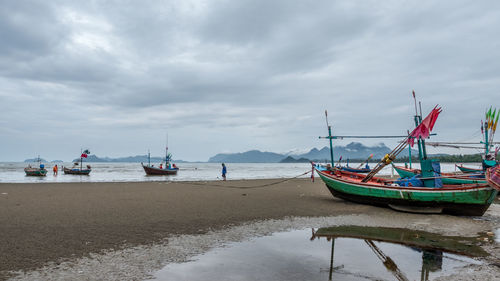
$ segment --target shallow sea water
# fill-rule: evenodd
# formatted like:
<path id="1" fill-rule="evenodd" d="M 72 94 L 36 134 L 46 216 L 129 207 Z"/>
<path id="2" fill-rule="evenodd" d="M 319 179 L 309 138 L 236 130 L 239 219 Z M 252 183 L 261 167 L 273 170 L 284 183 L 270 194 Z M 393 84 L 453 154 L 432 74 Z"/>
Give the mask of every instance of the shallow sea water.
<path id="1" fill-rule="evenodd" d="M 155 181 L 192 181 L 217 180 L 221 178 L 221 163 L 180 163 L 176 165 L 180 167 L 178 174 L 173 176 L 147 176 L 142 168 L 140 163 L 84 163 L 91 165 L 92 171 L 89 176 L 71 175 L 65 175 L 62 171 L 61 166 L 71 167 L 72 163 L 57 163 L 60 168 L 58 176 L 53 176 L 52 167 L 56 164 L 45 164 L 49 174 L 45 177 L 31 177 L 25 175 L 24 168 L 30 163 L 10 162 L 0 162 L 0 182 L 9 183 L 37 183 L 60 182 L 132 182 Z M 301 175 L 312 170 L 310 163 L 227 163 L 228 172 L 227 176 L 228 180 L 257 179 L 285 178 L 300 177 L 310 177 L 310 173 Z M 454 164 L 442 163 L 442 171 L 455 171 Z M 386 175 L 396 174 L 390 166 L 386 166 L 379 174 Z M 351 163 L 350 166 L 356 167 L 358 163 Z M 32 167 L 37 164 L 31 163 Z"/>
<path id="2" fill-rule="evenodd" d="M 247 241 L 231 243 L 224 247 L 211 250 L 204 254 L 196 256 L 189 262 L 170 264 L 154 274 L 154 279 L 163 281 L 170 280 L 431 280 L 439 276 L 452 274 L 457 268 L 472 264 L 481 264 L 481 262 L 466 256 L 447 252 L 442 249 L 421 248 L 407 241 L 408 245 L 387 242 L 368 239 L 357 239 L 352 237 L 330 236 L 314 237 L 311 229 L 275 233 L 270 236 L 258 237 Z M 406 234 L 415 238 L 422 234 L 410 232 Z M 450 242 L 449 238 L 444 237 L 442 241 Z M 369 238 L 371 234 L 367 234 L 362 238 Z M 458 248 L 468 246 L 456 244 Z M 453 249 L 450 245 L 442 247 Z"/>

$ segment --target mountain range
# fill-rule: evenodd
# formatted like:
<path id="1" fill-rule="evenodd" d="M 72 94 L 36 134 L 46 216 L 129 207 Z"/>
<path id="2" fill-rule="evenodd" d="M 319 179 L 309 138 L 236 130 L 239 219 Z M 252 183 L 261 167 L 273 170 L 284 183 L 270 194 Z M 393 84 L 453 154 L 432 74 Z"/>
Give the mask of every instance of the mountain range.
<path id="1" fill-rule="evenodd" d="M 279 154 L 281 153 L 266 152 L 262 152 L 258 150 L 252 150 L 241 153 L 224 153 L 218 154 L 210 158 L 207 162 L 245 163 L 266 163 L 289 162 L 306 162 L 310 160 L 317 161 L 330 161 L 330 148 L 326 146 L 320 149 L 314 148 L 307 152 L 299 154 L 289 153 Z M 373 159 L 380 159 L 392 150 L 382 143 L 374 146 L 366 146 L 357 142 L 352 142 L 344 146 L 334 146 L 334 157 L 337 161 L 341 156 L 343 160 L 350 159 L 363 160 L 369 157 L 370 154 L 373 154 Z M 404 150 L 399 156 L 408 156 L 408 150 Z M 419 153 L 412 149 L 412 153 Z"/>
<path id="2" fill-rule="evenodd" d="M 320 149 L 313 148 L 306 152 L 297 150 L 285 153 L 265 152 L 257 150 L 252 150 L 240 153 L 221 153 L 209 158 L 208 163 L 268 163 L 291 162 L 326 161 L 330 160 L 330 148 L 326 146 Z M 352 142 L 344 146 L 334 146 L 334 157 L 337 162 L 341 156 L 344 161 L 348 159 L 355 160 L 363 160 L 369 157 L 370 154 L 374 154 L 373 159 L 380 159 L 392 150 L 382 143 L 372 146 L 366 146 L 357 142 Z M 148 162 L 148 155 L 139 155 L 115 158 L 105 157 L 99 157 L 95 155 L 89 155 L 88 158 L 83 158 L 84 162 L 121 162 L 144 163 Z M 161 162 L 163 157 L 151 157 L 151 162 Z M 403 157 L 408 155 L 408 150 L 404 150 L 399 156 Z M 417 150 L 412 150 L 412 155 L 418 155 Z M 181 163 L 188 161 L 176 160 L 172 162 Z M 79 162 L 81 158 L 76 158 L 72 162 Z M 28 159 L 24 162 L 32 162 L 36 159 Z M 48 163 L 42 158 L 42 162 Z"/>

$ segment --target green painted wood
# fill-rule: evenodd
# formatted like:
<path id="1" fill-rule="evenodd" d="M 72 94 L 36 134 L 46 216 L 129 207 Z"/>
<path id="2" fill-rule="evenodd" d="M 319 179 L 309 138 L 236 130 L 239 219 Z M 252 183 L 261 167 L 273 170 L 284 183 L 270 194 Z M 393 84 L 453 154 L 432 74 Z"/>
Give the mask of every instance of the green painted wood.
<path id="1" fill-rule="evenodd" d="M 343 181 L 331 178 L 318 171 L 318 173 L 329 189 L 348 194 L 359 196 L 376 197 L 390 199 L 403 199 L 409 201 L 429 202 L 438 203 L 465 204 L 491 204 L 497 194 L 497 190 L 486 186 L 466 190 L 458 189 L 447 190 L 442 188 L 421 188 L 417 190 L 413 190 L 410 188 L 385 186 L 381 184 L 378 186 L 374 184 L 361 184 L 354 182 Z"/>

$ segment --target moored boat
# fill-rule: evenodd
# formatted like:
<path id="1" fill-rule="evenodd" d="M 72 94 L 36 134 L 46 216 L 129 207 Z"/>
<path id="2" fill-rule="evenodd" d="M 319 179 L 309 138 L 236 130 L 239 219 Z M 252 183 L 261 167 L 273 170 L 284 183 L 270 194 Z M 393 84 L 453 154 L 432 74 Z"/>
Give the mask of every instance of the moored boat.
<path id="1" fill-rule="evenodd" d="M 366 175 L 344 171 L 339 169 L 323 170 L 315 169 L 333 196 L 360 203 L 387 206 L 397 210 L 422 213 L 445 213 L 457 215 L 478 216 L 483 215 L 495 198 L 499 191 L 478 180 L 468 179 L 473 182 L 467 184 L 463 183 L 455 185 L 443 184 L 439 161 L 434 159 L 428 159 L 424 140 L 428 138 L 442 109 L 437 106 L 431 111 L 425 119 L 418 113 L 415 98 L 415 105 L 416 113 L 414 117 L 416 128 L 410 133 L 389 153 Z M 413 146 L 417 140 L 421 170 L 411 169 L 399 169 L 407 173 L 409 179 L 389 180 L 374 176 L 387 165 L 391 164 L 407 145 Z M 330 126 L 329 131 L 330 146 L 332 148 Z"/>
<path id="2" fill-rule="evenodd" d="M 463 164 L 459 165 L 455 164 L 455 165 L 461 172 L 466 173 L 482 173 L 484 172 L 483 169 L 472 168 L 468 167 L 464 167 Z"/>
<path id="3" fill-rule="evenodd" d="M 346 166 L 340 166 L 340 169 L 345 171 L 359 173 L 367 173 L 371 172 L 371 169 L 369 168 L 354 168 Z"/>
<path id="4" fill-rule="evenodd" d="M 452 185 L 471 184 L 478 183 L 485 184 L 486 182 L 483 175 L 479 174 L 475 174 L 451 173 L 439 173 L 441 174 L 434 177 L 441 179 L 442 183 Z M 409 168 L 393 165 L 394 168 L 399 175 L 403 178 L 411 178 L 417 175 L 421 175 L 422 173 L 420 169 Z"/>
<path id="5" fill-rule="evenodd" d="M 26 174 L 26 176 L 33 176 L 42 177 L 46 176 L 47 172 L 46 168 L 45 170 L 45 165 L 41 163 L 41 159 L 38 155 L 38 157 L 36 160 L 38 161 L 38 165 L 39 167 L 37 168 L 30 165 L 27 166 L 29 167 L 24 168 L 24 170 Z"/>
<path id="6" fill-rule="evenodd" d="M 175 164 L 171 163 L 172 157 L 172 156 L 168 151 L 168 144 L 166 147 L 165 161 L 165 165 L 164 167 L 162 162 L 159 167 L 155 167 L 154 165 L 151 165 L 150 154 L 148 151 L 148 164 L 146 165 L 145 166 L 142 162 L 141 165 L 148 176 L 149 175 L 155 176 L 160 175 L 176 175 L 179 169 Z"/>
<path id="7" fill-rule="evenodd" d="M 39 176 L 41 177 L 46 176 L 47 172 L 47 171 L 44 166 L 44 164 L 41 164 L 39 168 L 37 168 L 29 166 L 23 169 L 25 170 L 26 176 Z"/>
<path id="8" fill-rule="evenodd" d="M 89 153 L 91 152 L 87 149 L 81 153 L 80 160 L 80 164 L 78 167 L 78 163 L 74 163 L 74 164 L 72 168 L 63 167 L 64 174 L 77 175 L 89 175 L 92 170 L 90 165 L 86 165 L 86 168 L 83 168 L 83 158 L 87 158 Z"/>
<path id="9" fill-rule="evenodd" d="M 323 171 L 316 169 L 316 171 L 320 176 L 333 196 L 355 202 L 367 204 L 388 206 L 394 209 L 418 212 L 446 213 L 455 215 L 478 216 L 483 215 L 493 201 L 498 191 L 485 184 L 481 184 L 445 185 L 441 188 L 420 186 L 415 187 L 411 186 L 400 186 L 391 180 L 375 177 L 366 182 L 361 181 L 365 178 L 365 175 L 344 171 L 336 169 L 332 171 Z"/>
<path id="10" fill-rule="evenodd" d="M 89 175 L 91 171 L 91 166 L 87 164 L 86 169 L 84 169 L 80 167 L 73 168 L 69 168 L 63 167 L 64 174 L 79 175 Z"/>
<path id="11" fill-rule="evenodd" d="M 144 165 L 142 162 L 141 164 L 144 170 L 147 175 L 176 175 L 179 169 L 178 167 L 162 168 L 151 166 Z"/>

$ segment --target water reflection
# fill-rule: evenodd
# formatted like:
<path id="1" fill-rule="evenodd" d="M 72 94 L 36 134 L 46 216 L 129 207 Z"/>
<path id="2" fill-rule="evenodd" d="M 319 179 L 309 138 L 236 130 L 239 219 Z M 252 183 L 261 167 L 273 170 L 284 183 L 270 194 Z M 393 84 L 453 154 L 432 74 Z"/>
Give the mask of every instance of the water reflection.
<path id="1" fill-rule="evenodd" d="M 420 275 L 420 280 L 425 281 L 429 280 L 430 272 L 438 272 L 442 270 L 443 262 L 443 251 L 458 254 L 475 257 L 488 255 L 479 245 L 486 242 L 492 243 L 491 236 L 484 234 L 472 238 L 452 236 L 443 236 L 436 234 L 427 232 L 396 228 L 372 227 L 348 226 L 339 226 L 337 227 L 321 228 L 316 231 L 313 228 L 311 240 L 319 239 L 321 237 L 325 237 L 327 241 L 331 242 L 331 248 L 329 278 L 328 280 L 333 280 L 332 276 L 335 269 L 334 264 L 335 242 L 336 238 L 343 238 L 347 237 L 363 239 L 367 245 L 377 257 L 385 268 L 398 280 L 403 281 L 410 280 L 391 257 L 385 254 L 383 250 L 374 243 L 374 241 L 394 243 L 404 245 L 417 252 L 421 252 L 422 257 Z"/>
<path id="2" fill-rule="evenodd" d="M 469 257 L 484 256 L 488 254 L 480 247 L 481 243 L 493 243 L 492 239 L 481 236 L 468 238 L 445 236 L 430 233 L 393 228 L 379 228 L 348 226 L 339 226 L 313 230 L 307 229 L 276 233 L 270 236 L 257 237 L 247 241 L 231 243 L 195 257 L 190 262 L 169 264 L 154 275 L 155 280 L 431 280 L 439 276 L 454 273 L 458 267 L 481 263 Z"/>

